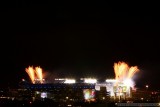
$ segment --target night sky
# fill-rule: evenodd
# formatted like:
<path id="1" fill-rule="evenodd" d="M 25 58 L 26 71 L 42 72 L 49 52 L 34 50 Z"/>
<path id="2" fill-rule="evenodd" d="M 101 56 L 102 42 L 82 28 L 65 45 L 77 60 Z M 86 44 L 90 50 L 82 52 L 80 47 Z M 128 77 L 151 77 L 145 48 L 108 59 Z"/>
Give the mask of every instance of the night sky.
<path id="1" fill-rule="evenodd" d="M 159 59 L 160 61 L 160 39 L 158 38 L 159 34 L 159 7 L 157 3 L 148 3 L 116 2 L 112 3 L 106 2 L 66 2 L 50 2 L 48 1 L 44 2 L 37 0 L 34 1 L 30 0 L 18 0 L 15 2 L 5 2 L 1 8 L 2 12 L 1 15 L 2 19 L 1 46 L 1 63 L 1 87 L 4 87 L 8 85 L 17 85 L 22 78 L 29 79 L 24 69 L 30 65 L 42 67 L 44 71 L 51 75 L 50 77 L 74 77 L 76 78 L 88 76 L 95 77 L 99 79 L 114 78 L 114 73 L 113 68 L 114 62 L 123 61 L 127 62 L 131 66 L 137 65 L 141 71 L 135 75 L 135 79 L 137 86 L 141 87 L 147 84 L 154 87 L 158 87 L 160 79 L 159 77 L 160 67 Z"/>

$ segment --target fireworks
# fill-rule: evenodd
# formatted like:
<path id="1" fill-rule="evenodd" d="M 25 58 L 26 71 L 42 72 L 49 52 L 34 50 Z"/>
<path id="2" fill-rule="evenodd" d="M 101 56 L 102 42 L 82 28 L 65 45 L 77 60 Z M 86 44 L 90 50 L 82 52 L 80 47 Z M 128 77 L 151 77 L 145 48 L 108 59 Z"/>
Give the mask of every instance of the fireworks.
<path id="1" fill-rule="evenodd" d="M 33 83 L 34 83 L 35 77 L 35 75 L 33 67 L 28 66 L 30 67 L 26 68 L 26 72 L 27 72 L 32 82 Z"/>
<path id="2" fill-rule="evenodd" d="M 42 69 L 40 67 L 36 67 L 35 70 L 35 71 L 37 75 L 37 77 L 40 81 L 40 83 L 42 83 L 43 77 L 42 73 Z"/>
<path id="3" fill-rule="evenodd" d="M 122 83 L 127 86 L 132 87 L 134 86 L 132 79 L 132 78 L 136 72 L 140 71 L 139 70 L 137 66 L 133 66 L 129 67 L 129 65 L 124 62 L 117 62 L 119 63 L 114 63 L 114 64 L 115 80 L 109 80 L 105 81 L 108 82 L 110 81 L 115 82 L 115 86 L 116 86 L 120 83 Z M 44 82 L 42 68 L 38 67 L 35 67 L 35 68 L 28 66 L 30 67 L 26 68 L 26 72 L 27 72 L 33 84 L 34 83 L 42 83 Z M 95 79 L 88 78 L 84 78 L 84 82 L 87 83 L 97 83 L 97 80 Z M 63 83 L 75 83 L 75 80 L 67 80 Z"/>
<path id="4" fill-rule="evenodd" d="M 125 62 L 117 62 L 119 63 L 114 63 L 114 66 L 115 78 L 117 81 L 122 82 L 126 85 L 132 87 L 133 87 L 133 83 L 132 78 L 133 77 L 135 73 L 139 71 L 138 67 L 136 66 L 129 67 Z"/>
<path id="5" fill-rule="evenodd" d="M 42 68 L 38 67 L 35 67 L 35 70 L 34 68 L 29 66 L 30 67 L 26 68 L 26 72 L 27 72 L 33 84 L 35 83 L 35 80 L 41 82 L 39 83 L 43 83 L 43 79 Z M 36 74 L 36 75 L 35 76 L 35 74 Z"/>

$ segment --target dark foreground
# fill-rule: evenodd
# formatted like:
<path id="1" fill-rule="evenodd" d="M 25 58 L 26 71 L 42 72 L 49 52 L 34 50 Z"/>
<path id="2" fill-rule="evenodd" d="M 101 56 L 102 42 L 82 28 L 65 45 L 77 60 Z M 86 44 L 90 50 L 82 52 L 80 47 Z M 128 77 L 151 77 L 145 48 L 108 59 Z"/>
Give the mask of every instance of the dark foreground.
<path id="1" fill-rule="evenodd" d="M 76 102 L 72 103 L 74 102 L 71 103 L 55 102 L 51 100 L 47 100 L 43 101 L 38 100 L 33 102 L 29 101 L 19 101 L 13 100 L 15 101 L 9 100 L 0 100 L 0 107 L 116 107 L 115 104 L 116 103 L 110 103 L 102 102 L 96 103 L 98 102 L 89 102 L 91 103 L 87 102 L 77 102 L 75 103 Z"/>
<path id="2" fill-rule="evenodd" d="M 121 107 L 125 107 L 121 105 L 117 105 L 120 104 L 128 104 L 125 100 L 125 102 L 118 103 L 114 102 L 56 102 L 50 99 L 40 100 L 31 101 L 29 100 L 25 100 L 21 101 L 8 99 L 0 99 L 0 107 L 119 107 L 117 106 Z M 152 101 L 150 102 L 146 101 L 148 102 L 140 101 L 132 101 L 134 102 L 130 102 L 129 104 L 139 104 L 135 107 L 147 107 L 146 106 L 142 106 L 142 104 L 147 104 L 147 106 L 151 107 L 152 107 L 151 105 L 152 103 L 153 107 L 158 106 L 160 106 L 160 103 Z M 126 107 L 126 105 L 124 106 Z M 131 107 L 131 105 L 129 106 Z M 136 106 L 134 105 L 134 107 Z"/>

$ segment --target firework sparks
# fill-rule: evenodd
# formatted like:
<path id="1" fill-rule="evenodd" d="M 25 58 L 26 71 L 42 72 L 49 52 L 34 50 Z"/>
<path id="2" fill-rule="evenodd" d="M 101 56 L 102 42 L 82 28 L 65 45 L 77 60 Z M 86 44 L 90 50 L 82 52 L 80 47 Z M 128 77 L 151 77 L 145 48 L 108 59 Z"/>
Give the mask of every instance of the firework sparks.
<path id="1" fill-rule="evenodd" d="M 33 67 L 28 66 L 30 67 L 26 68 L 26 72 L 27 72 L 32 82 L 33 83 L 34 83 L 35 77 L 35 73 Z"/>
<path id="2" fill-rule="evenodd" d="M 38 67 L 35 68 L 35 69 L 38 79 L 41 79 L 42 81 L 43 77 L 42 72 L 42 68 Z"/>
<path id="3" fill-rule="evenodd" d="M 129 67 L 125 62 L 117 62 L 119 63 L 114 63 L 115 80 L 116 79 L 118 81 L 123 82 L 127 85 L 133 87 L 133 82 L 130 81 L 132 81 L 132 77 L 133 77 L 135 73 L 139 71 L 138 67 L 136 66 Z"/>
<path id="4" fill-rule="evenodd" d="M 35 68 L 35 72 L 37 76 L 37 77 L 41 82 L 42 84 L 43 77 L 42 72 L 42 68 L 38 67 Z"/>
<path id="5" fill-rule="evenodd" d="M 114 71 L 116 76 L 116 80 L 122 80 L 126 77 L 128 69 L 129 68 L 127 64 L 123 62 L 117 62 L 119 63 L 114 63 Z"/>
<path id="6" fill-rule="evenodd" d="M 128 78 L 132 78 L 134 74 L 138 71 L 139 71 L 138 67 L 136 66 L 132 67 L 129 69 L 128 75 Z"/>
<path id="7" fill-rule="evenodd" d="M 29 66 L 29 67 L 25 69 L 29 76 L 33 84 L 38 82 L 43 83 L 44 79 L 43 80 L 42 68 L 38 67 L 35 67 L 35 70 L 34 68 Z M 35 76 L 35 74 L 36 74 L 36 75 Z"/>

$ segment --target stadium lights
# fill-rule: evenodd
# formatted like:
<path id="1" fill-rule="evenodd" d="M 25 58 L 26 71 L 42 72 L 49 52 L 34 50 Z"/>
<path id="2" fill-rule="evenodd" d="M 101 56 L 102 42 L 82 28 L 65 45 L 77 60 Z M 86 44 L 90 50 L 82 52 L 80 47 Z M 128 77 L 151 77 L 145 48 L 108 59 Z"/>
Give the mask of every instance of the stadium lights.
<path id="1" fill-rule="evenodd" d="M 83 82 L 88 83 L 97 83 L 97 80 L 95 79 L 87 78 L 83 80 L 85 81 Z"/>
<path id="2" fill-rule="evenodd" d="M 117 82 L 117 80 L 113 79 L 107 79 L 106 82 Z"/>
<path id="3" fill-rule="evenodd" d="M 64 83 L 73 84 L 71 83 L 76 83 L 76 80 L 74 79 L 66 79 Z"/>

